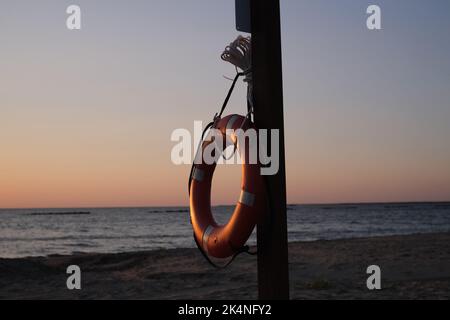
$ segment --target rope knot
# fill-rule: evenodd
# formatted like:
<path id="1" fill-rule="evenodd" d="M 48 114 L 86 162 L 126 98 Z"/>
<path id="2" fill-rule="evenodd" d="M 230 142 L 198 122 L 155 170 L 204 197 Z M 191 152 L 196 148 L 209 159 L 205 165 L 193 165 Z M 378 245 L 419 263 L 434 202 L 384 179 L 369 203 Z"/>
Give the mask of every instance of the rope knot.
<path id="1" fill-rule="evenodd" d="M 252 64 L 251 55 L 251 37 L 238 36 L 231 44 L 227 46 L 221 56 L 221 59 L 234 65 L 236 69 L 240 68 L 245 77 L 243 82 L 252 83 L 252 75 L 251 68 Z"/>
<path id="2" fill-rule="evenodd" d="M 244 76 L 244 80 L 242 80 L 248 84 L 247 96 L 247 100 L 250 107 L 248 112 L 251 113 L 253 109 L 253 96 L 252 73 L 252 58 L 251 37 L 244 37 L 240 35 L 228 46 L 227 46 L 221 56 L 221 59 L 234 65 L 238 74 L 242 74 Z M 240 73 L 238 69 L 243 70 Z"/>

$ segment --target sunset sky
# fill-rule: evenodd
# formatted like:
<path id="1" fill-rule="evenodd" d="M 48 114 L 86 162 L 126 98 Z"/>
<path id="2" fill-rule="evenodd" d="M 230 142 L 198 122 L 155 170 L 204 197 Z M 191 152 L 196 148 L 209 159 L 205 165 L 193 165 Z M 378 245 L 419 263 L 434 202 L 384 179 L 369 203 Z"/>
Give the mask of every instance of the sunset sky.
<path id="1" fill-rule="evenodd" d="M 234 0 L 211 1 L 205 0 L 70 0 L 37 1 L 1 0 L 0 9 L 0 208 L 188 205 L 187 182 L 190 167 L 172 165 L 170 134 L 177 128 L 193 129 L 194 120 L 209 121 L 221 104 L 231 83 L 222 76 L 234 77 L 234 68 L 220 60 L 222 49 L 238 35 L 234 28 Z M 351 0 L 281 0 L 287 163 L 288 199 L 290 203 L 368 202 L 393 201 L 450 201 L 450 0 L 355 1 Z M 240 167 L 219 167 L 214 183 L 213 198 L 215 205 L 236 203 L 240 185 Z M 82 31 L 69 31 L 66 27 L 66 7 L 76 3 L 82 8 Z M 366 7 L 377 3 L 382 9 L 382 31 L 369 31 L 366 27 Z M 227 112 L 243 113 L 245 109 L 245 86 L 240 82 Z"/>

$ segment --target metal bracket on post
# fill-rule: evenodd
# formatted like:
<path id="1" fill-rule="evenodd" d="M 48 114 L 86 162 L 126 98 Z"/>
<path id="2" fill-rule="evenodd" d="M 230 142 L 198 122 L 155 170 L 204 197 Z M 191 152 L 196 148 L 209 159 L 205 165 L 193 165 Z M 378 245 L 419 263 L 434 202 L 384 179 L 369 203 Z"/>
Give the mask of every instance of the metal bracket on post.
<path id="1" fill-rule="evenodd" d="M 251 33 L 251 9 L 250 0 L 235 0 L 236 22 L 236 28 L 237 30 L 242 32 Z"/>

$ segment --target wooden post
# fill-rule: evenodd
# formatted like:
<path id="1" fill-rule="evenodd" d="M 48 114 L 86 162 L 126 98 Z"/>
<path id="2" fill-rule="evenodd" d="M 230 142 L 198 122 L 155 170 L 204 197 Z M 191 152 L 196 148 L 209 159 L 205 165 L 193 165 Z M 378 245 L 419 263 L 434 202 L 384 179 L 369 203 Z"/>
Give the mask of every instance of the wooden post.
<path id="1" fill-rule="evenodd" d="M 280 23 L 280 9 L 279 0 L 251 0 L 252 52 L 253 95 L 255 104 L 254 117 L 256 125 L 259 129 L 278 129 L 280 134 L 279 163 L 279 171 L 275 176 L 265 176 L 268 192 L 268 208 L 264 217 L 257 227 L 259 299 L 289 299 L 289 279 L 287 233 L 286 208 L 286 183 L 284 133 L 283 104 L 282 69 Z"/>

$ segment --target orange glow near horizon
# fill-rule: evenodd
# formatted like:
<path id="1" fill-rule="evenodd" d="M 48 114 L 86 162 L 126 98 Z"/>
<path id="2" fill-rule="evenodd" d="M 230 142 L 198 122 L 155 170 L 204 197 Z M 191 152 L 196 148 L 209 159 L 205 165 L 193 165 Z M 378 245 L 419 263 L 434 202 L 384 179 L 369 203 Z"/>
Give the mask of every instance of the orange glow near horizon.
<path id="1" fill-rule="evenodd" d="M 178 206 L 188 206 L 187 185 L 188 166 L 175 166 L 164 161 L 151 165 L 129 159 L 116 159 L 115 163 L 97 154 L 91 154 L 91 160 L 84 160 L 69 152 L 65 157 L 53 155 L 53 159 L 38 159 L 31 154 L 23 158 L 34 160 L 29 162 L 12 159 L 9 168 L 17 168 L 2 175 L 2 182 L 0 186 L 0 202 L 2 208 L 91 207 Z M 304 163 L 303 169 L 299 170 L 288 162 L 288 202 L 293 203 L 393 202 L 404 201 L 448 201 L 449 182 L 438 175 L 433 177 L 431 171 L 428 180 L 422 176 L 411 176 L 408 171 L 402 172 L 396 168 L 375 168 L 369 173 L 366 168 L 355 169 L 351 166 L 326 167 L 327 163 Z M 213 190 L 213 204 L 234 204 L 239 194 L 240 170 L 237 166 L 228 167 L 220 166 L 216 172 Z"/>
<path id="2" fill-rule="evenodd" d="M 201 120 L 207 124 L 222 103 L 230 84 L 223 76 L 233 77 L 235 68 L 219 59 L 223 48 L 236 37 L 233 1 L 136 1 L 131 7 L 127 1 L 117 1 L 106 11 L 103 2 L 80 0 L 86 20 L 80 32 L 67 31 L 64 21 L 65 5 L 55 1 L 5 1 L 0 12 L 0 38 L 2 42 L 0 65 L 0 208 L 155 206 L 188 206 L 187 180 L 190 169 L 189 165 L 175 166 L 171 161 L 171 132 L 179 127 L 193 130 L 194 121 Z M 369 33 L 361 16 L 355 13 L 363 7 L 357 1 L 336 5 L 326 1 L 282 1 L 283 67 L 287 187 L 288 203 L 328 203 L 450 201 L 450 92 L 449 87 L 450 57 L 448 3 L 443 1 L 430 6 L 416 3 L 405 16 L 403 4 L 385 0 L 385 10 L 396 16 L 390 22 L 389 31 Z M 218 167 L 214 181 L 213 204 L 234 204 L 239 197 L 240 167 Z M 239 81 L 225 114 L 242 113 L 246 111 L 246 86 Z"/>

